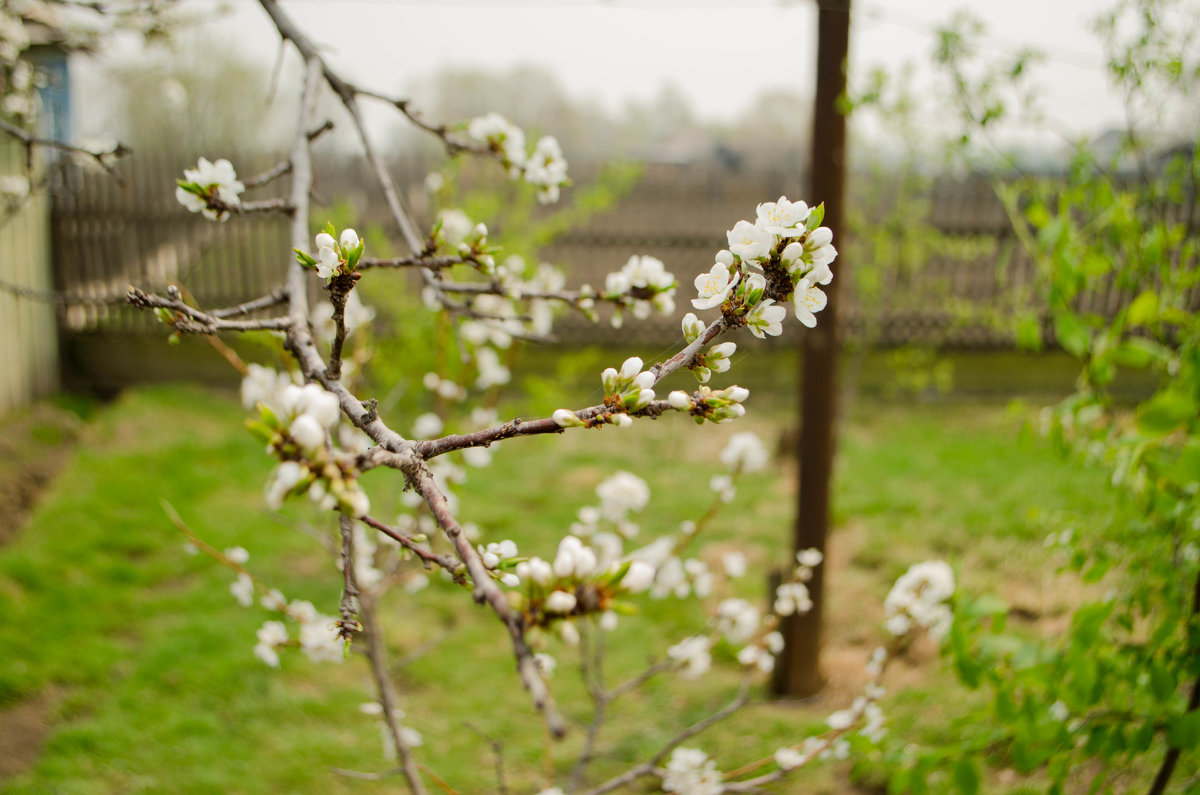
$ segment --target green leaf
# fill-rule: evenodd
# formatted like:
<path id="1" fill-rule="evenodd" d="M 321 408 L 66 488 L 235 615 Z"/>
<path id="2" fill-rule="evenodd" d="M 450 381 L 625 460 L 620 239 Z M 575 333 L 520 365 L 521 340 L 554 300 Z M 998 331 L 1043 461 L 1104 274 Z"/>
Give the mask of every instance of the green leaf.
<path id="1" fill-rule="evenodd" d="M 985 593 L 967 604 L 963 612 L 968 616 L 977 617 L 1003 615 L 1007 614 L 1009 607 L 1008 603 L 995 593 Z"/>
<path id="2" fill-rule="evenodd" d="M 1032 226 L 1039 229 L 1046 226 L 1050 221 L 1050 215 L 1045 205 L 1039 201 L 1029 206 L 1025 213 L 1025 217 Z"/>
<path id="3" fill-rule="evenodd" d="M 347 254 L 347 269 L 353 271 L 356 267 L 362 256 L 365 250 L 365 239 L 360 239 L 359 244 Z"/>
<path id="4" fill-rule="evenodd" d="M 824 202 L 813 208 L 812 208 L 806 222 L 806 230 L 811 231 L 819 227 L 824 219 L 825 213 Z"/>
<path id="5" fill-rule="evenodd" d="M 1113 350 L 1113 358 L 1120 366 L 1135 369 L 1146 369 L 1152 362 L 1165 363 L 1170 359 L 1170 352 L 1158 342 L 1140 337 L 1133 337 L 1123 341 Z"/>
<path id="6" fill-rule="evenodd" d="M 317 261 L 312 256 L 298 248 L 293 248 L 297 260 L 302 266 L 310 268 L 316 267 Z"/>
<path id="7" fill-rule="evenodd" d="M 1162 702 L 1167 701 L 1176 691 L 1176 682 L 1165 664 L 1159 660 L 1152 660 L 1147 667 L 1149 671 L 1151 691 L 1156 699 Z"/>
<path id="8" fill-rule="evenodd" d="M 1072 630 L 1071 637 L 1072 643 L 1077 649 L 1085 650 L 1093 646 L 1099 636 L 1101 627 L 1111 614 L 1115 606 L 1112 602 L 1088 605 L 1079 609 L 1075 614 L 1072 620 Z"/>
<path id="9" fill-rule="evenodd" d="M 1056 339 L 1063 349 L 1077 357 L 1081 357 L 1086 353 L 1090 340 L 1090 331 L 1073 312 L 1065 311 L 1055 315 L 1054 322 Z"/>
<path id="10" fill-rule="evenodd" d="M 1172 431 L 1181 424 L 1194 419 L 1197 412 L 1197 405 L 1192 397 L 1179 391 L 1168 390 L 1160 392 L 1148 401 L 1140 405 L 1138 411 L 1138 427 L 1146 433 L 1163 435 Z"/>
<path id="11" fill-rule="evenodd" d="M 1040 319 L 1037 312 L 1029 311 L 1022 313 L 1016 320 L 1016 334 L 1018 346 L 1023 349 L 1034 351 L 1040 351 L 1042 346 L 1042 337 Z"/>
<path id="12" fill-rule="evenodd" d="M 1200 711 L 1192 711 L 1169 720 L 1167 735 L 1171 746 L 1188 751 L 1200 746 Z"/>
<path id="13" fill-rule="evenodd" d="M 1153 322 L 1157 319 L 1159 311 L 1159 301 L 1157 293 L 1150 291 L 1145 291 L 1132 301 L 1126 313 L 1127 323 L 1131 326 L 1146 326 Z"/>
<path id="14" fill-rule="evenodd" d="M 981 782 L 981 775 L 976 762 L 968 758 L 961 758 L 955 763 L 953 774 L 955 784 L 960 791 L 969 795 L 973 795 L 978 792 Z"/>

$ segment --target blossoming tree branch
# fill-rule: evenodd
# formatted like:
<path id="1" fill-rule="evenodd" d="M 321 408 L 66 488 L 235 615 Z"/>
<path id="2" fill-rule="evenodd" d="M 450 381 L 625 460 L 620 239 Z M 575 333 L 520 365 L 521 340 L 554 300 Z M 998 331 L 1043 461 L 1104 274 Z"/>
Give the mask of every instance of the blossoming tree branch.
<path id="1" fill-rule="evenodd" d="M 898 643 L 918 628 L 944 636 L 950 623 L 954 577 L 944 562 L 919 563 L 897 583 L 887 601 L 886 642 L 865 663 L 871 681 L 849 707 L 829 715 L 827 729 L 734 770 L 721 772 L 703 749 L 687 745 L 707 728 L 748 705 L 751 682 L 771 671 L 783 644 L 779 618 L 812 609 L 806 584 L 823 558 L 815 549 L 799 552 L 765 610 L 737 597 L 714 604 L 707 627 L 668 646 L 644 671 L 611 686 L 601 676 L 602 634 L 620 631 L 618 617 L 640 599 L 708 599 L 718 582 L 746 575 L 745 555 L 730 551 L 716 572 L 689 550 L 736 492 L 736 480 L 766 468 L 767 452 L 754 433 L 736 433 L 718 458 L 722 470 L 711 476 L 712 505 L 671 532 L 636 547 L 637 515 L 650 502 L 649 486 L 633 472 L 616 472 L 596 487 L 597 505 L 584 507 L 554 550 L 532 555 L 461 520 L 455 488 L 465 466 L 486 466 L 495 443 L 532 435 L 613 432 L 670 414 L 686 414 L 698 424 L 733 422 L 744 415 L 748 389 L 713 382 L 730 369 L 737 343 L 721 338 L 744 327 L 757 339 L 780 334 L 790 311 L 806 328 L 816 325 L 837 254 L 821 206 L 786 199 L 758 204 L 754 219 L 739 221 L 727 234 L 728 245 L 690 280 L 695 290 L 676 353 L 652 364 L 634 356 L 601 372 L 602 402 L 557 409 L 549 418 L 503 420 L 479 405 L 458 433 L 448 433 L 442 416 L 383 417 L 378 402 L 354 391 L 359 362 L 348 344 L 374 316 L 355 290 L 374 270 L 409 269 L 419 275 L 423 300 L 432 310 L 449 313 L 469 360 L 468 379 L 426 372 L 420 382 L 443 401 L 458 403 L 511 377 L 500 356 L 516 339 L 546 337 L 558 312 L 571 309 L 596 320 L 605 304 L 615 326 L 624 318 L 674 313 L 678 280 L 654 257 L 634 256 L 597 286 L 568 287 L 564 275 L 548 265 L 529 266 L 517 256 L 498 260 L 486 226 L 447 206 L 430 230 L 420 233 L 363 122 L 361 103 L 381 101 L 442 142 L 448 154 L 490 158 L 513 178 L 533 186 L 540 202 L 555 203 L 569 182 L 562 150 L 550 135 L 529 144 L 522 130 L 494 112 L 456 125 L 429 122 L 407 101 L 354 84 L 333 70 L 275 0 L 259 0 L 283 41 L 297 50 L 305 66 L 299 113 L 289 157 L 262 174 L 242 179 L 229 159 L 201 159 L 177 181 L 177 201 L 213 222 L 230 222 L 251 213 L 283 213 L 291 219 L 292 261 L 285 283 L 267 294 L 230 307 L 200 308 L 176 285 L 160 293 L 130 287 L 128 303 L 152 311 L 175 334 L 278 333 L 295 367 L 281 372 L 229 356 L 243 372 L 242 400 L 256 415 L 250 426 L 278 463 L 264 491 L 270 507 L 306 497 L 335 517 L 341 599 L 326 609 L 287 596 L 253 576 L 244 548 L 214 549 L 169 506 L 167 513 L 195 550 L 202 550 L 235 573 L 230 591 L 241 604 L 275 612 L 258 630 L 252 654 L 267 666 L 281 666 L 281 651 L 296 646 L 314 661 L 340 662 L 354 649 L 369 659 L 377 694 L 362 710 L 377 717 L 395 770 L 414 794 L 427 792 L 427 779 L 449 792 L 451 786 L 417 761 L 422 735 L 405 715 L 388 672 L 377 601 L 395 583 L 419 588 L 436 571 L 494 614 L 511 646 L 517 675 L 552 739 L 568 731 L 549 686 L 557 663 L 550 643 L 576 646 L 593 711 L 581 753 L 563 780 L 547 780 L 540 795 L 609 792 L 651 781 L 671 793 L 757 792 L 818 758 L 845 757 L 855 742 L 872 742 L 883 733 L 881 676 Z M 734 700 L 683 729 L 618 775 L 594 783 L 589 775 L 601 728 L 615 701 L 661 674 L 696 679 L 708 672 L 717 643 L 732 645 L 745 678 Z M 389 258 L 369 257 L 368 242 L 352 228 L 310 228 L 313 169 L 310 146 L 330 125 L 317 117 L 318 97 L 331 91 L 348 113 L 407 255 Z M 121 147 L 74 147 L 35 138 L 12 116 L 32 94 L 20 10 L 4 10 L 0 26 L 6 120 L 0 129 L 33 150 L 44 145 L 84 154 L 108 166 Z M 395 469 L 404 480 L 406 512 L 392 522 L 374 512 L 362 478 L 371 469 Z M 660 394 L 661 380 L 686 368 L 697 378 L 697 388 Z M 247 191 L 268 191 L 285 174 L 292 180 L 287 194 L 245 199 Z M 103 17 L 105 6 L 49 3 L 44 5 Z M 308 302 L 314 282 L 327 296 L 315 307 Z"/>

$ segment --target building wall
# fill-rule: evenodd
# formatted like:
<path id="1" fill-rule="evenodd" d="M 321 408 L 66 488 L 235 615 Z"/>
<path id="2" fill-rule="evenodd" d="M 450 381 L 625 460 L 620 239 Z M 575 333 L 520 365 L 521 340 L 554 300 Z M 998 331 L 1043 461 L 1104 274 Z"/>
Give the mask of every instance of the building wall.
<path id="1" fill-rule="evenodd" d="M 0 379 L 0 411 L 6 411 L 56 390 L 58 386 L 57 326 L 54 303 L 45 300 L 53 290 L 49 240 L 49 204 L 45 193 L 40 193 L 23 201 L 15 199 L 15 190 L 26 177 L 25 149 L 16 141 L 2 140 L 0 145 L 0 283 Z M 35 295 L 18 295 L 10 288 L 21 288 Z"/>

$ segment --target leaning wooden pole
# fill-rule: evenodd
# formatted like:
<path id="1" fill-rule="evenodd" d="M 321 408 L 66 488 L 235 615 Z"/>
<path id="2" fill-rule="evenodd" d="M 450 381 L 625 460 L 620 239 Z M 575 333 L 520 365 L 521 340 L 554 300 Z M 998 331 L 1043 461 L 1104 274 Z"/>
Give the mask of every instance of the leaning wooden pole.
<path id="1" fill-rule="evenodd" d="M 802 334 L 800 365 L 799 495 L 794 536 L 796 550 L 815 548 L 825 553 L 830 514 L 830 490 L 835 443 L 834 432 L 837 390 L 839 286 L 844 280 L 845 260 L 840 257 L 834 269 L 837 276 L 826 289 L 828 303 L 815 328 Z M 845 118 L 838 108 L 839 98 L 845 93 L 850 19 L 850 0 L 819 0 L 816 92 L 811 150 L 811 188 L 805 198 L 812 204 L 825 202 L 824 225 L 832 229 L 835 241 L 843 240 L 845 151 Z M 817 694 L 824 682 L 820 665 L 826 565 L 817 567 L 809 586 L 814 609 L 802 616 L 791 616 L 784 625 L 785 649 L 776 667 L 775 688 L 780 695 L 803 698 Z"/>

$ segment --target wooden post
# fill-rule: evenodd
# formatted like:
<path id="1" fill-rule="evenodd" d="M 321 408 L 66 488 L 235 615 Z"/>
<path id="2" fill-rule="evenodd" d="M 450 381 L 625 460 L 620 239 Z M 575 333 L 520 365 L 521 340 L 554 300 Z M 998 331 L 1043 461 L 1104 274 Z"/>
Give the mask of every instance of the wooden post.
<path id="1" fill-rule="evenodd" d="M 825 552 L 830 510 L 830 484 L 833 464 L 836 391 L 838 287 L 844 277 L 844 263 L 840 258 L 834 265 L 835 279 L 826 289 L 829 304 L 818 316 L 817 328 L 803 332 L 800 381 L 799 497 L 794 539 L 796 550 L 815 548 Z M 811 162 L 812 186 L 806 198 L 810 203 L 825 203 L 824 225 L 832 229 L 837 246 L 844 228 L 845 118 L 837 108 L 838 100 L 845 92 L 850 18 L 850 0 L 818 0 L 818 52 Z M 777 662 L 774 686 L 777 694 L 803 698 L 817 694 L 824 682 L 819 663 L 826 565 L 817 567 L 809 586 L 814 609 L 802 616 L 793 616 L 784 622 L 785 650 Z"/>

